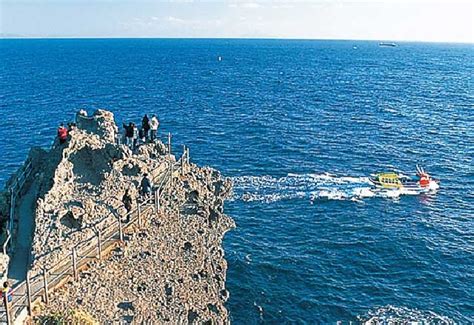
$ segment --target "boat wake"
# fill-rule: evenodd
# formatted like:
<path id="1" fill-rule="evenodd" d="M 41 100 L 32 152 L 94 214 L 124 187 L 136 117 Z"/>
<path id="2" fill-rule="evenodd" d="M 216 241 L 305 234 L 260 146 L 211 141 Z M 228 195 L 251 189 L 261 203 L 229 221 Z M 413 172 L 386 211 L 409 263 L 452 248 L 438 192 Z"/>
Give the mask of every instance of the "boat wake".
<path id="1" fill-rule="evenodd" d="M 312 202 L 331 200 L 346 200 L 360 202 L 367 198 L 379 197 L 397 200 L 402 195 L 414 195 L 420 193 L 407 190 L 391 189 L 375 189 L 370 182 L 369 177 L 362 177 L 340 176 L 328 173 L 322 174 L 289 174 L 283 177 L 277 178 L 270 176 L 247 176 L 233 177 L 232 180 L 234 184 L 234 192 L 231 200 L 236 201 L 255 202 L 253 201 L 270 203 L 283 200 L 302 199 L 308 199 Z"/>

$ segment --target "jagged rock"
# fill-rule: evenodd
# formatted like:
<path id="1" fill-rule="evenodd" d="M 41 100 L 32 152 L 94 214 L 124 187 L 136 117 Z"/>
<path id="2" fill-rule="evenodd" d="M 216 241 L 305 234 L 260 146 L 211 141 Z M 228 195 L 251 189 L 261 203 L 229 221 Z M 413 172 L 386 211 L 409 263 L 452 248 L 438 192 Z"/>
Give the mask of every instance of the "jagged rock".
<path id="1" fill-rule="evenodd" d="M 231 191 L 231 182 L 214 169 L 190 164 L 184 175 L 175 170 L 173 184 L 161 193 L 161 213 L 156 215 L 153 207 L 142 213 L 143 227 L 132 226 L 125 230 L 125 243 L 115 248 L 106 260 L 90 262 L 78 282 L 70 281 L 54 296 L 45 312 L 61 311 L 67 308 L 80 308 L 85 310 L 101 323 L 145 322 L 152 323 L 207 323 L 220 324 L 229 322 L 224 303 L 229 296 L 225 289 L 225 274 L 227 267 L 221 246 L 224 234 L 236 224 L 222 212 L 224 201 Z M 34 179 L 29 181 L 37 183 L 39 193 L 36 207 L 31 276 L 39 274 L 43 267 L 50 268 L 70 258 L 72 248 L 78 248 L 81 242 L 96 235 L 98 230 L 103 231 L 125 219 L 126 211 L 121 200 L 127 189 L 132 199 L 132 209 L 136 208 L 139 186 L 143 173 L 149 173 L 158 183 L 171 161 L 176 161 L 175 156 L 169 156 L 165 145 L 159 141 L 154 144 L 143 145 L 133 152 L 126 146 L 116 144 L 117 127 L 110 112 L 100 110 L 89 117 L 84 111 L 77 114 L 77 128 L 71 131 L 68 142 L 63 145 L 56 143 L 50 151 L 32 150 L 29 155 L 34 167 Z"/>
<path id="2" fill-rule="evenodd" d="M 95 111 L 93 115 L 89 117 L 85 111 L 81 110 L 77 113 L 76 118 L 77 127 L 88 132 L 96 134 L 101 137 L 114 144 L 116 136 L 118 132 L 118 129 L 115 123 L 113 113 L 108 111 L 98 109 L 100 110 Z"/>

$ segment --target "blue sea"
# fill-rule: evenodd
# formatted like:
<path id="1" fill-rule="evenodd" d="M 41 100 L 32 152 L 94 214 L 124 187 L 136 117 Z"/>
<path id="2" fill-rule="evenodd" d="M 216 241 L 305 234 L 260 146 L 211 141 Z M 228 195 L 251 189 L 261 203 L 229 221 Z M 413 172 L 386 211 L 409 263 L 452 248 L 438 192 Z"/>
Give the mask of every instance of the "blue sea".
<path id="1" fill-rule="evenodd" d="M 224 243 L 228 264 L 227 287 L 231 294 L 227 306 L 234 324 L 307 324 L 357 321 L 373 316 L 383 319 L 395 315 L 407 321 L 412 319 L 466 323 L 474 321 L 474 44 L 448 44 L 399 43 L 397 47 L 379 47 L 377 42 L 351 41 L 158 39 L 100 39 L 8 40 L 0 40 L 0 186 L 24 160 L 31 146 L 49 146 L 55 135 L 58 123 L 71 121 L 78 109 L 92 110 L 103 108 L 114 111 L 118 124 L 132 120 L 138 122 L 143 114 L 157 113 L 161 121 L 161 136 L 173 132 L 173 151 L 180 153 L 183 144 L 189 145 L 193 162 L 214 167 L 235 181 L 234 196 L 226 203 L 225 211 L 236 220 L 237 228 L 226 234 Z M 393 197 L 358 197 L 357 190 L 368 188 L 367 177 L 372 173 L 388 170 L 414 173 L 417 163 L 442 182 L 438 193 Z"/>

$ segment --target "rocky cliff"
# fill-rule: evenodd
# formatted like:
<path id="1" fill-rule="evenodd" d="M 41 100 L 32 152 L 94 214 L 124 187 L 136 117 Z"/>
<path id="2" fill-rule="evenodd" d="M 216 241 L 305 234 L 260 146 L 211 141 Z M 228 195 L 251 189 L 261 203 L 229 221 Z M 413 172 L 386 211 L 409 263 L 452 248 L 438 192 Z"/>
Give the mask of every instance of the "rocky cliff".
<path id="1" fill-rule="evenodd" d="M 109 258 L 90 262 L 86 271 L 82 272 L 78 282 L 70 281 L 53 295 L 47 308 L 40 313 L 46 314 L 67 309 L 83 309 L 102 323 L 126 323 L 134 321 L 147 321 L 153 323 L 228 323 L 228 315 L 224 304 L 228 296 L 225 285 L 227 267 L 222 246 L 224 233 L 235 226 L 234 221 L 223 213 L 223 204 L 231 189 L 230 181 L 222 177 L 218 171 L 190 164 L 184 172 L 175 172 L 172 183 L 161 192 L 161 208 L 158 213 L 152 208 L 143 216 L 143 225 L 126 228 L 125 241 L 112 251 Z M 55 143 L 51 150 L 32 149 L 30 156 L 34 170 L 29 186 L 37 194 L 30 274 L 34 276 L 70 258 L 72 249 L 89 238 L 117 223 L 126 213 L 121 199 L 127 189 L 136 203 L 139 184 L 144 172 L 159 180 L 176 158 L 167 153 L 167 149 L 161 141 L 142 145 L 133 152 L 126 146 L 116 144 L 117 129 L 112 112 L 100 110 L 89 117 L 82 111 L 77 117 L 77 125 L 70 133 L 68 141 L 64 144 Z"/>

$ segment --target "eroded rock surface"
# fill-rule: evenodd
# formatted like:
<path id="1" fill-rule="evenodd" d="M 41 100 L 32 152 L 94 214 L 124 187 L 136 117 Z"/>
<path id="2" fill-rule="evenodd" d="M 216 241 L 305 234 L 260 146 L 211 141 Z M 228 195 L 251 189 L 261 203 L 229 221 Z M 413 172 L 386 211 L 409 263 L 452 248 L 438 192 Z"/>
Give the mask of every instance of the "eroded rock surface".
<path id="1" fill-rule="evenodd" d="M 215 170 L 190 164 L 184 173 L 175 170 L 173 183 L 163 191 L 159 215 L 151 208 L 144 215 L 144 227 L 127 229 L 126 241 L 113 251 L 109 259 L 91 262 L 88 269 L 82 273 L 78 282 L 70 282 L 52 297 L 45 313 L 64 310 L 64 308 L 83 308 L 103 323 L 128 322 L 139 320 L 163 323 L 197 322 L 226 323 L 228 319 L 224 303 L 229 295 L 224 286 L 227 266 L 221 244 L 225 232 L 235 226 L 234 221 L 223 213 L 223 203 L 231 189 L 230 181 L 224 178 Z M 89 117 L 81 111 L 77 117 L 77 127 L 71 131 L 69 140 L 64 144 L 55 143 L 50 151 L 35 149 L 29 153 L 34 169 L 30 183 L 36 182 L 38 191 L 32 252 L 31 273 L 32 277 L 69 259 L 73 248 L 114 224 L 125 215 L 122 198 L 127 188 L 136 203 L 140 180 L 145 172 L 157 181 L 161 179 L 174 157 L 167 154 L 166 147 L 160 142 L 143 145 L 133 152 L 126 146 L 116 144 L 117 130 L 112 113 L 102 110 Z"/>
<path id="2" fill-rule="evenodd" d="M 160 143 L 143 145 L 134 155 L 128 147 L 109 142 L 116 131 L 105 132 L 102 125 L 117 127 L 113 123 L 113 115 L 106 114 L 112 121 L 102 121 L 99 134 L 110 135 L 104 138 L 93 132 L 89 122 L 87 131 L 77 128 L 70 132 L 70 139 L 64 145 L 56 144 L 49 152 L 41 151 L 32 153 L 36 172 L 35 179 L 40 185 L 39 198 L 37 204 L 35 221 L 36 225 L 32 251 L 32 272 L 33 276 L 44 267 L 50 268 L 60 261 L 81 241 L 93 236 L 97 230 L 104 229 L 117 220 L 118 216 L 125 213 L 122 200 L 125 190 L 129 189 L 134 202 L 140 181 L 145 172 L 157 177 L 167 168 L 167 162 L 164 155 L 155 154 L 152 160 L 148 152 L 163 152 L 164 145 Z M 139 154 L 146 151 L 147 155 Z"/>
<path id="3" fill-rule="evenodd" d="M 173 186 L 164 194 L 166 202 L 161 213 L 150 215 L 141 228 L 135 227 L 128 230 L 126 243 L 112 251 L 111 257 L 105 260 L 91 262 L 88 269 L 82 273 L 79 282 L 70 282 L 54 295 L 53 302 L 48 308 L 49 311 L 60 311 L 65 307 L 76 309 L 84 308 L 101 323 L 122 323 L 173 324 L 189 323 L 202 324 L 220 324 L 228 322 L 228 313 L 223 304 L 227 299 L 229 294 L 225 287 L 226 272 L 227 266 L 221 246 L 224 233 L 234 225 L 233 220 L 217 211 L 221 209 L 220 195 L 224 195 L 230 188 L 230 184 L 210 169 L 201 169 L 193 166 L 190 172 L 183 176 L 177 177 Z M 189 193 L 195 193 L 193 202 L 188 201 Z M 210 219 L 210 210 L 216 215 Z M 215 196 L 215 191 L 219 191 L 219 195 Z"/>

